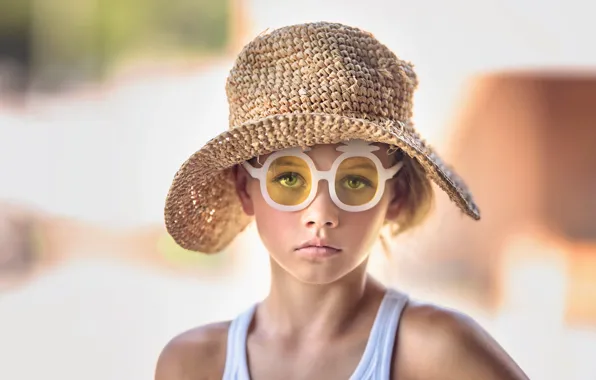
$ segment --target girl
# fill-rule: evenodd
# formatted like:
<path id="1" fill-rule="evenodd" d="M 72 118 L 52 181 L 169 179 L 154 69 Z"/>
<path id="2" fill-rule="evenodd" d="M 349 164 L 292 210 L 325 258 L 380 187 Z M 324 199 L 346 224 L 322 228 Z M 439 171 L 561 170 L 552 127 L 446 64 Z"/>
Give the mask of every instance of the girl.
<path id="1" fill-rule="evenodd" d="M 405 293 L 386 288 L 366 273 L 369 250 L 385 224 L 399 233 L 423 221 L 431 205 L 433 180 L 471 218 L 480 219 L 479 211 L 464 184 L 420 137 L 411 123 L 413 94 L 418 82 L 412 67 L 365 31 L 339 24 L 311 23 L 281 28 L 250 42 L 239 55 L 226 83 L 230 114 L 230 130 L 213 139 L 186 161 L 176 175 L 166 201 L 165 219 L 168 232 L 183 248 L 206 253 L 221 251 L 254 218 L 261 238 L 271 257 L 271 287 L 268 297 L 231 321 L 200 327 L 175 337 L 164 349 L 157 363 L 156 380 L 209 379 L 243 380 L 256 379 L 400 379 L 526 379 L 525 375 L 503 350 L 473 320 L 459 313 L 412 301 Z"/>

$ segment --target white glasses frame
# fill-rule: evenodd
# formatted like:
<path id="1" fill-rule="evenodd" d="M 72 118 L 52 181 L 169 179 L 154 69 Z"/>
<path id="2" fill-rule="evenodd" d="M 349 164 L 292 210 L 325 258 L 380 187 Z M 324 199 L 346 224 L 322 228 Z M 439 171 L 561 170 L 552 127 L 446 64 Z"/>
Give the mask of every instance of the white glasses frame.
<path id="1" fill-rule="evenodd" d="M 351 140 L 335 150 L 343 152 L 333 163 L 331 169 L 326 171 L 318 170 L 312 159 L 299 147 L 280 150 L 268 156 L 262 167 L 256 168 L 247 162 L 242 162 L 243 166 L 252 177 L 259 180 L 261 192 L 268 205 L 278 210 L 290 212 L 303 210 L 310 205 L 316 196 L 319 182 L 323 180 L 327 180 L 330 196 L 335 205 L 343 210 L 351 212 L 360 212 L 368 210 L 377 205 L 382 197 L 385 190 L 385 182 L 395 176 L 403 166 L 403 160 L 388 168 L 384 168 L 379 158 L 373 152 L 381 148 L 361 140 Z M 302 203 L 290 206 L 277 203 L 271 198 L 267 190 L 267 173 L 270 166 L 278 157 L 296 156 L 306 162 L 311 172 L 312 182 L 310 193 Z M 353 157 L 364 157 L 370 159 L 375 165 L 380 179 L 375 194 L 371 200 L 365 204 L 356 206 L 343 203 L 337 195 L 335 187 L 335 178 L 339 167 L 343 161 Z"/>

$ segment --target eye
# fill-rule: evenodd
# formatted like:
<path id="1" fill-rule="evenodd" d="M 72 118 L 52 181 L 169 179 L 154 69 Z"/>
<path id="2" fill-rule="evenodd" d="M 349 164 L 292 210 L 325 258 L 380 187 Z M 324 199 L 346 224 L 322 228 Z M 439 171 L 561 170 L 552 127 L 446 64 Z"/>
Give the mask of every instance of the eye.
<path id="1" fill-rule="evenodd" d="M 297 173 L 292 172 L 288 173 L 284 173 L 274 178 L 274 182 L 278 183 L 282 186 L 290 188 L 294 188 L 302 186 L 305 182 L 301 175 Z"/>
<path id="2" fill-rule="evenodd" d="M 366 187 L 370 187 L 372 186 L 371 182 L 367 179 L 363 177 L 357 176 L 355 176 L 351 175 L 353 176 L 348 176 L 344 178 L 343 182 L 344 186 L 351 190 L 358 190 Z"/>

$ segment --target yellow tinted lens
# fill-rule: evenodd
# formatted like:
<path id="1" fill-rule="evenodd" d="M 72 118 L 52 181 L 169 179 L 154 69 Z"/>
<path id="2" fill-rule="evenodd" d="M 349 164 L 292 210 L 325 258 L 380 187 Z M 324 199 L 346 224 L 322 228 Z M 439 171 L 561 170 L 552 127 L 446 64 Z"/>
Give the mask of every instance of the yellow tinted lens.
<path id="1" fill-rule="evenodd" d="M 377 191 L 379 179 L 377 168 L 374 162 L 368 158 L 364 157 L 352 157 L 343 161 L 338 168 L 335 180 L 335 188 L 337 196 L 342 203 L 352 206 L 361 206 L 371 201 L 374 197 Z"/>
<path id="2" fill-rule="evenodd" d="M 274 160 L 267 171 L 267 190 L 270 197 L 273 201 L 281 205 L 290 206 L 298 205 L 306 200 L 311 190 L 312 180 L 310 169 L 306 162 L 302 158 L 291 156 L 283 156 Z"/>

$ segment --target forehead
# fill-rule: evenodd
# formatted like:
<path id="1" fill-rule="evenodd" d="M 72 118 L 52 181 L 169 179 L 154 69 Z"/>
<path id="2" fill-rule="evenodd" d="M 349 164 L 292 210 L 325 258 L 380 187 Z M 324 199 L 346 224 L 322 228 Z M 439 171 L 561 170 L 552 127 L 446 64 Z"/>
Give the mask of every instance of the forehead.
<path id="1" fill-rule="evenodd" d="M 346 145 L 342 143 L 335 144 L 318 144 L 310 147 L 304 151 L 307 155 L 311 157 L 315 163 L 324 165 L 327 162 L 333 160 L 345 152 L 337 150 L 340 147 L 346 147 Z M 389 151 L 389 147 L 387 144 L 379 143 L 371 143 L 370 145 L 380 148 L 372 152 L 367 152 L 367 154 L 372 154 L 376 155 L 384 166 L 390 165 L 393 161 L 392 156 Z M 273 153 L 260 156 L 259 157 L 258 161 L 263 163 L 265 159 Z"/>

